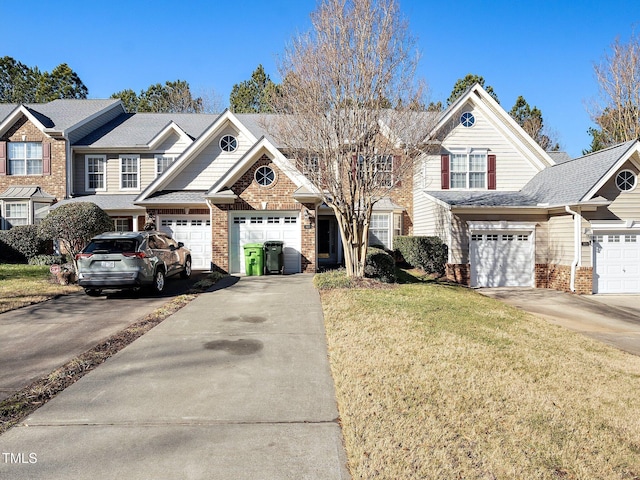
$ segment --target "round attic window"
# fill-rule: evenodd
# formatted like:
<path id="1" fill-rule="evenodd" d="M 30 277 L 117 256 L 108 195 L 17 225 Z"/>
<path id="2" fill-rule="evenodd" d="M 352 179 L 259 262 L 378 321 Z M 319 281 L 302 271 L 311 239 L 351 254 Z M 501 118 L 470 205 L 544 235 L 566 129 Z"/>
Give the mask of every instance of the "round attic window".
<path id="1" fill-rule="evenodd" d="M 220 147 L 223 151 L 228 152 L 232 152 L 236 150 L 237 148 L 237 140 L 234 136 L 230 135 L 224 135 L 220 140 Z"/>
<path id="2" fill-rule="evenodd" d="M 274 183 L 275 179 L 275 172 L 271 167 L 267 166 L 261 166 L 256 170 L 255 175 L 255 179 L 257 183 L 261 186 L 265 187 L 269 186 Z"/>
<path id="3" fill-rule="evenodd" d="M 460 119 L 460 123 L 465 127 L 472 127 L 475 123 L 475 119 L 474 115 L 470 112 L 465 112 L 461 115 Z"/>
<path id="4" fill-rule="evenodd" d="M 622 170 L 616 175 L 615 182 L 618 189 L 623 192 L 631 191 L 635 188 L 637 181 L 637 177 L 635 173 L 629 170 Z"/>

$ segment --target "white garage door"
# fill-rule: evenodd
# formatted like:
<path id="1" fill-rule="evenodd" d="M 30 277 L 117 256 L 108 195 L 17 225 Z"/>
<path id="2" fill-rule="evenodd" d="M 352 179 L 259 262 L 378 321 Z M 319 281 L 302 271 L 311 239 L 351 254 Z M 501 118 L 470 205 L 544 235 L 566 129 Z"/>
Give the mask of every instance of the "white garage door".
<path id="1" fill-rule="evenodd" d="M 471 235 L 470 242 L 471 286 L 478 287 L 524 286 L 534 286 L 534 256 L 533 235 L 529 232 L 493 232 L 475 233 Z"/>
<path id="2" fill-rule="evenodd" d="M 160 230 L 169 234 L 177 241 L 183 242 L 185 246 L 191 250 L 192 256 L 192 268 L 195 270 L 209 270 L 211 266 L 212 253 L 211 248 L 211 224 L 209 216 L 193 216 L 167 217 L 163 217 L 159 218 L 160 226 Z"/>
<path id="3" fill-rule="evenodd" d="M 259 212 L 253 211 L 247 212 L 239 211 L 229 213 L 229 226 L 230 238 L 229 242 L 230 252 L 230 273 L 245 273 L 244 252 L 243 246 L 248 243 L 263 243 L 269 240 L 279 240 L 284 242 L 284 267 L 285 273 L 297 273 L 301 271 L 300 257 L 301 241 L 299 212 Z"/>
<path id="4" fill-rule="evenodd" d="M 594 262 L 594 293 L 640 293 L 640 241 L 637 234 L 614 233 L 608 234 L 594 235 L 593 240 Z"/>

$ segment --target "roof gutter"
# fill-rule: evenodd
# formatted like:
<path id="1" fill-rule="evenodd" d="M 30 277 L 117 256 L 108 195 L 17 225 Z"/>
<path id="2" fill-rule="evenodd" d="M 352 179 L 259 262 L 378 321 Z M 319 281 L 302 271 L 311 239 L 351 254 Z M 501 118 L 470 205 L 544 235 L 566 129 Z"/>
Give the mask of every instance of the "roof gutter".
<path id="1" fill-rule="evenodd" d="M 581 223 L 581 215 L 577 212 L 572 210 L 568 205 L 564 207 L 566 212 L 573 215 L 574 221 L 574 258 L 571 265 L 570 290 L 575 293 L 575 286 L 576 270 L 580 260 L 581 244 L 581 235 L 580 231 Z"/>

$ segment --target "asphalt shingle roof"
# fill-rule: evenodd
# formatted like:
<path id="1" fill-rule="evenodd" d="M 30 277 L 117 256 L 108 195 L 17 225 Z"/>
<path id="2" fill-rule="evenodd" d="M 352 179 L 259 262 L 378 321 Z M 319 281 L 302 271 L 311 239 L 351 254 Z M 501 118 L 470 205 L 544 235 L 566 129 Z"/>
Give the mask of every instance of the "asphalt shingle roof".
<path id="1" fill-rule="evenodd" d="M 48 103 L 38 104 L 25 104 L 25 106 L 33 116 L 47 128 L 54 128 L 58 130 L 65 130 L 76 125 L 91 116 L 110 106 L 116 104 L 120 101 L 116 99 L 59 99 Z M 0 122 L 4 119 L 20 105 L 17 104 L 0 104 Z"/>
<path id="2" fill-rule="evenodd" d="M 83 202 L 92 202 L 104 210 L 125 210 L 140 209 L 141 207 L 135 206 L 133 202 L 137 198 L 137 194 L 102 194 L 98 195 L 92 195 L 80 196 L 67 199 L 61 201 L 52 206 L 52 210 L 64 204 Z"/>
<path id="3" fill-rule="evenodd" d="M 545 169 L 540 172 L 526 184 L 520 192 L 535 199 L 540 203 L 547 203 L 552 205 L 577 203 L 606 175 L 615 164 L 635 142 L 634 140 L 563 163 Z"/>
<path id="4" fill-rule="evenodd" d="M 157 135 L 172 122 L 176 124 L 193 139 L 198 137 L 217 119 L 219 115 L 205 114 L 180 114 L 158 113 L 138 113 L 134 114 L 123 114 L 88 135 L 74 144 L 76 146 L 92 146 L 102 148 L 132 146 L 145 146 Z"/>

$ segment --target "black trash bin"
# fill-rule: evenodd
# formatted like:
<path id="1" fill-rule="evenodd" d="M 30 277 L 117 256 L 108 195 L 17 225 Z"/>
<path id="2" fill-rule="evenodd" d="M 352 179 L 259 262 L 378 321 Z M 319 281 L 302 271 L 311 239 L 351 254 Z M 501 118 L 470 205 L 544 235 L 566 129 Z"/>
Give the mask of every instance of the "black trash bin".
<path id="1" fill-rule="evenodd" d="M 275 273 L 284 274 L 284 257 L 283 248 L 284 242 L 280 241 L 268 241 L 264 243 L 265 257 L 265 268 L 266 272 L 271 274 Z"/>

